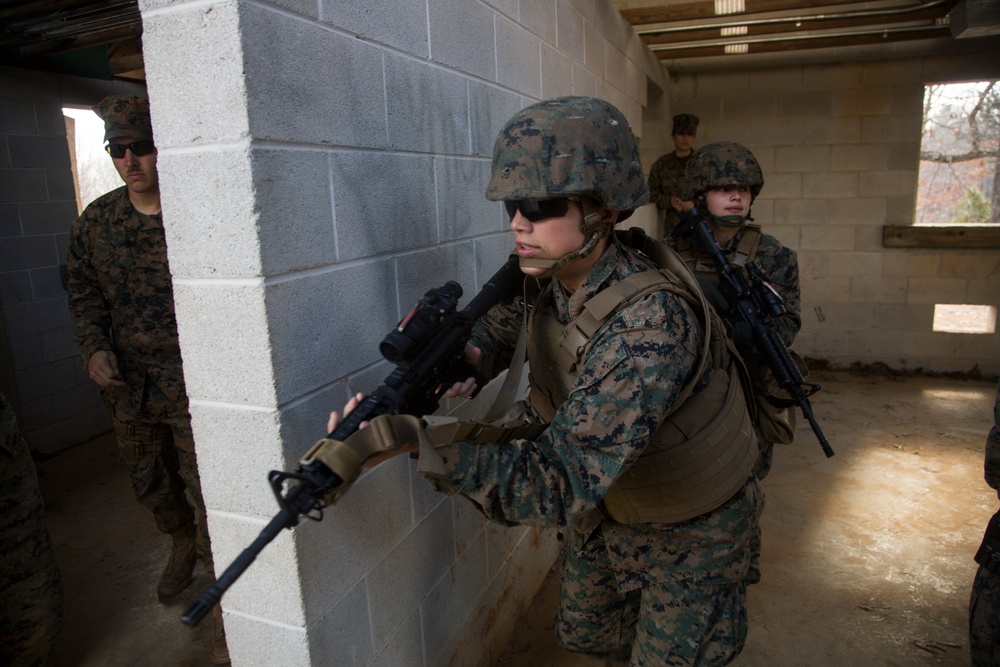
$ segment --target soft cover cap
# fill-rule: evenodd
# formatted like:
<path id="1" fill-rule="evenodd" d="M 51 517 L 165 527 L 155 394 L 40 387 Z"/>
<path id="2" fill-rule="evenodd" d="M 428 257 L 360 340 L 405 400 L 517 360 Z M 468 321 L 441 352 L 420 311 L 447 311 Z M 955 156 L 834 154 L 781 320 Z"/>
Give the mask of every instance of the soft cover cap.
<path id="1" fill-rule="evenodd" d="M 153 140 L 149 102 L 133 94 L 108 95 L 98 104 L 90 108 L 105 122 L 105 141 L 117 138 L 131 138 L 143 140 Z"/>
<path id="2" fill-rule="evenodd" d="M 691 114 L 684 113 L 673 116 L 673 121 L 672 134 L 684 134 L 695 135 L 699 122 L 699 118 Z"/>

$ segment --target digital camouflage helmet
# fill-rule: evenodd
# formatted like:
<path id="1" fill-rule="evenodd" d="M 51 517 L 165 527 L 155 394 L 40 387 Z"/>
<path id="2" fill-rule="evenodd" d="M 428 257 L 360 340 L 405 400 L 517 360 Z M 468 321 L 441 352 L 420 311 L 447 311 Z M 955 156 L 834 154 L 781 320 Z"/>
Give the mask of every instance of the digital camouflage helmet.
<path id="1" fill-rule="evenodd" d="M 743 145 L 733 142 L 716 142 L 705 146 L 696 152 L 686 164 L 683 199 L 694 200 L 702 196 L 708 189 L 736 186 L 749 186 L 752 196 L 755 200 L 764 185 L 764 178 L 760 165 L 751 151 Z"/>
<path id="2" fill-rule="evenodd" d="M 527 107 L 511 117 L 500 131 L 494 144 L 491 177 L 485 194 L 491 201 L 542 200 L 564 197 L 581 199 L 585 217 L 583 231 L 587 240 L 582 248 L 558 260 L 537 260 L 552 272 L 575 258 L 589 254 L 601 238 L 610 232 L 614 223 L 604 222 L 592 203 L 619 213 L 617 221 L 624 220 L 639 206 L 648 202 L 649 194 L 638 152 L 637 142 L 628 122 L 620 110 L 606 101 L 591 97 L 568 96 L 543 101 Z"/>

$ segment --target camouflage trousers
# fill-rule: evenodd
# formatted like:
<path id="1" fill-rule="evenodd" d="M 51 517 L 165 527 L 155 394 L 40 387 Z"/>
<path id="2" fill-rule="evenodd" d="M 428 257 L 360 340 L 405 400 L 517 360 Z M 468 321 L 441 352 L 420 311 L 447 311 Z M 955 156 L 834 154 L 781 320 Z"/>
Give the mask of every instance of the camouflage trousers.
<path id="1" fill-rule="evenodd" d="M 759 583 L 761 579 L 760 559 L 762 548 L 762 540 L 761 529 L 759 521 L 754 527 L 750 542 L 751 560 L 745 583 L 749 585 Z M 754 472 L 758 480 L 762 480 L 770 472 L 772 464 L 774 445 L 765 441 L 758 430 L 758 444 L 760 448 L 760 452 Z M 761 509 L 763 510 L 763 503 Z"/>
<path id="2" fill-rule="evenodd" d="M 186 414 L 158 419 L 124 420 L 113 408 L 113 418 L 120 458 L 127 469 L 135 498 L 154 515 L 158 529 L 164 533 L 172 533 L 196 520 L 197 525 L 196 540 L 199 557 L 210 559 L 211 555 L 206 513 L 197 466 L 190 416 Z"/>
<path id="3" fill-rule="evenodd" d="M 0 664 L 9 667 L 33 667 L 47 664 L 55 640 L 60 630 L 63 611 L 63 593 L 61 576 L 46 523 L 34 465 L 28 446 L 18 432 L 12 411 L 0 419 L 4 431 L 0 435 Z"/>
<path id="4" fill-rule="evenodd" d="M 973 667 L 993 667 L 1000 664 L 1000 576 L 980 566 L 973 581 L 970 599 L 969 618 L 969 641 Z"/>
<path id="5" fill-rule="evenodd" d="M 648 586 L 624 593 L 618 592 L 614 573 L 607 559 L 603 539 L 597 529 L 582 548 L 569 547 L 562 572 L 559 614 L 556 621 L 557 641 L 572 652 L 609 657 L 609 664 L 620 664 L 635 667 L 677 667 L 726 665 L 736 658 L 744 647 L 748 630 L 746 587 L 745 581 L 717 584 L 688 580 Z"/>

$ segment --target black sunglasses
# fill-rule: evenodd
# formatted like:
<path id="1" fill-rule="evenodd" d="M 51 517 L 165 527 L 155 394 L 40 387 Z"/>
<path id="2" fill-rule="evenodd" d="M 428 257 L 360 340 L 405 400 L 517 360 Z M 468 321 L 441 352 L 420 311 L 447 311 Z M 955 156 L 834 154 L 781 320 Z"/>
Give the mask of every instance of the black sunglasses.
<path id="1" fill-rule="evenodd" d="M 556 198 L 544 200 L 523 199 L 519 200 L 505 200 L 504 204 L 509 217 L 513 218 L 516 212 L 520 211 L 527 220 L 534 223 L 548 218 L 565 216 L 568 212 L 570 198 Z"/>
<path id="2" fill-rule="evenodd" d="M 134 156 L 143 156 L 155 152 L 155 147 L 154 142 L 150 140 L 142 140 L 127 144 L 122 144 L 110 143 L 105 147 L 110 156 L 117 159 L 125 157 L 126 151 L 131 150 Z"/>

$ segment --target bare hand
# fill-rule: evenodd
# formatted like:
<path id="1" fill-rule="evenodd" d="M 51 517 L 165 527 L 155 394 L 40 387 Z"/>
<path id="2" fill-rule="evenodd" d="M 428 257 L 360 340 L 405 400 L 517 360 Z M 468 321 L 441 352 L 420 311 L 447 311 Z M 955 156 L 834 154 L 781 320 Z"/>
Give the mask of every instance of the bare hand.
<path id="1" fill-rule="evenodd" d="M 126 386 L 119 371 L 116 355 L 110 351 L 102 350 L 94 353 L 88 361 L 88 372 L 91 378 L 101 387 L 116 386 Z"/>
<path id="2" fill-rule="evenodd" d="M 392 448 L 369 457 L 362 463 L 362 468 L 372 468 L 400 454 L 407 453 L 419 453 L 419 446 L 415 443 L 404 443 Z M 345 405 L 343 409 L 344 418 L 359 405 L 364 399 L 364 394 L 357 392 Z M 332 411 L 329 417 L 327 427 L 328 433 L 332 433 L 338 426 L 341 420 L 341 415 L 336 411 Z M 365 428 L 369 425 L 370 421 L 362 421 L 359 426 L 359 430 Z"/>
<path id="3" fill-rule="evenodd" d="M 344 418 L 360 404 L 364 398 L 364 394 L 357 392 L 345 405 L 343 410 Z M 330 413 L 327 426 L 327 432 L 331 433 L 338 427 L 341 420 L 340 414 L 336 411 Z M 358 429 L 367 427 L 370 423 L 367 421 L 362 421 Z"/>

